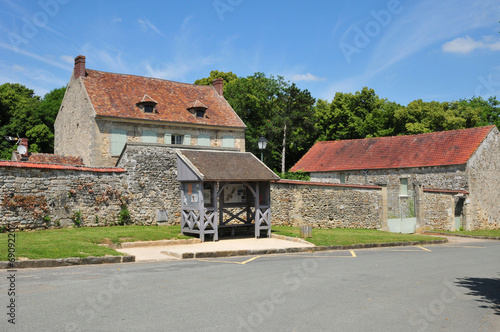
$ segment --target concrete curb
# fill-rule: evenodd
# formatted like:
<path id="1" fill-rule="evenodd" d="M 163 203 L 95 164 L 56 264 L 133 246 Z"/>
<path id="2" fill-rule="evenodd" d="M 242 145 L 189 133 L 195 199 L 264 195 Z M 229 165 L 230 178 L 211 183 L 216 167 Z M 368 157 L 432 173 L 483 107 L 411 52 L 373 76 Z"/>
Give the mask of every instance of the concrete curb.
<path id="1" fill-rule="evenodd" d="M 161 253 L 181 259 L 217 258 L 223 257 L 242 256 L 247 256 L 290 253 L 311 252 L 358 249 L 362 249 L 386 247 L 409 246 L 431 244 L 440 244 L 448 242 L 448 240 L 434 240 L 432 241 L 417 241 L 405 242 L 383 243 L 376 243 L 362 244 L 348 245 L 326 246 L 304 247 L 272 249 L 252 250 L 246 250 L 201 252 L 192 252 L 178 253 L 166 251 L 162 251 Z"/>
<path id="2" fill-rule="evenodd" d="M 428 235 L 448 236 L 461 237 L 467 238 L 482 239 L 496 240 L 500 240 L 500 237 L 496 237 L 480 236 L 471 235 L 457 234 L 442 233 L 438 232 L 425 231 L 423 234 Z"/>
<path id="3" fill-rule="evenodd" d="M 80 258 L 76 257 L 56 259 L 45 259 L 33 260 L 17 261 L 10 267 L 10 262 L 6 261 L 0 261 L 0 269 L 10 269 L 33 268 L 61 267 L 68 266 L 98 264 L 127 263 L 130 262 L 135 262 L 135 256 L 106 256 L 102 257 L 90 257 Z"/>
<path id="4" fill-rule="evenodd" d="M 306 244 L 311 244 L 311 243 L 301 238 L 288 237 L 288 236 L 281 235 L 275 234 L 271 234 L 271 238 L 274 238 L 289 241 L 301 243 Z"/>
<path id="5" fill-rule="evenodd" d="M 115 244 L 98 244 L 107 248 L 116 249 L 132 248 L 139 247 L 163 246 L 174 245 L 182 245 L 189 244 L 202 243 L 201 239 L 195 238 L 190 239 L 170 240 L 146 241 L 127 242 Z"/>

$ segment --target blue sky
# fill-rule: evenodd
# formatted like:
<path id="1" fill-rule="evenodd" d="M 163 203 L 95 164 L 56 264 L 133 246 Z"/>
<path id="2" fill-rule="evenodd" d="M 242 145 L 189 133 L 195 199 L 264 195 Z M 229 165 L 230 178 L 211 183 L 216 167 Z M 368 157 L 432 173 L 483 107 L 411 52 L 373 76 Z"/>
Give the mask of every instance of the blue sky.
<path id="1" fill-rule="evenodd" d="M 211 70 L 231 71 L 239 76 L 247 76 L 257 72 L 275 76 L 280 75 L 312 93 L 313 97 L 332 100 L 336 92 L 357 92 L 365 86 L 373 88 L 380 97 L 405 105 L 414 99 L 449 101 L 478 96 L 500 95 L 500 2 L 496 0 L 385 0 L 381 1 L 355 0 L 297 1 L 223 0 L 147 1 L 5 0 L 0 0 L 0 83 L 21 83 L 41 95 L 68 83 L 76 55 L 86 55 L 87 68 L 105 71 L 155 77 L 190 83 L 209 75 Z"/>

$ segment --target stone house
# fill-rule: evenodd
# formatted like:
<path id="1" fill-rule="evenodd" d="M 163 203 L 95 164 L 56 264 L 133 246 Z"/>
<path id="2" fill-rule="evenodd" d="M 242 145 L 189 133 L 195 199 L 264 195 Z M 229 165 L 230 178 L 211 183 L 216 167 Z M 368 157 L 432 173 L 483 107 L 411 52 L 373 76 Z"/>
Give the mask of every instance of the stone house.
<path id="1" fill-rule="evenodd" d="M 85 165 L 94 166 L 115 166 L 126 142 L 140 142 L 218 148 L 245 152 L 245 132 L 246 126 L 223 97 L 223 79 L 215 79 L 212 87 L 182 83 L 159 79 L 132 75 L 111 73 L 88 69 L 85 65 L 85 56 L 75 57 L 75 66 L 55 123 L 55 154 L 77 156 L 81 157 Z"/>
<path id="2" fill-rule="evenodd" d="M 387 193 L 387 216 L 389 228 L 399 227 L 403 228 L 405 221 L 411 232 L 421 227 L 438 229 L 455 230 L 461 227 L 468 230 L 477 229 L 500 228 L 500 134 L 495 125 L 483 127 L 404 136 L 318 142 L 292 167 L 290 171 L 302 171 L 311 173 L 311 181 L 329 183 L 383 186 Z"/>

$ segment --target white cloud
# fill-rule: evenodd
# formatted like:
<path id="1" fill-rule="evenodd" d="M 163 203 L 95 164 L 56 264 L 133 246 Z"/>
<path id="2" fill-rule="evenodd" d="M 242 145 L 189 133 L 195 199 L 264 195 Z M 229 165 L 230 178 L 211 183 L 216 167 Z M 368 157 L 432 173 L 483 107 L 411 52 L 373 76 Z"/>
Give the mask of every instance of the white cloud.
<path id="1" fill-rule="evenodd" d="M 118 17 L 119 18 L 116 18 L 112 19 L 112 23 L 118 23 L 122 22 L 122 19 Z"/>
<path id="2" fill-rule="evenodd" d="M 310 73 L 306 73 L 308 74 L 298 74 L 292 75 L 291 80 L 294 81 L 298 82 L 299 81 L 326 81 L 326 78 L 319 77 L 314 75 Z"/>
<path id="3" fill-rule="evenodd" d="M 498 0 L 486 0 L 478 2 L 472 2 L 468 0 L 443 0 L 439 2 L 432 0 L 425 0 L 417 3 L 406 3 L 401 13 L 394 17 L 389 25 L 384 29 L 380 35 L 370 39 L 376 46 L 367 67 L 372 72 L 370 76 L 375 76 L 390 66 L 407 58 L 437 43 L 441 43 L 459 34 L 478 28 L 489 26 L 494 21 L 498 21 Z M 364 49 L 360 52 L 369 52 Z"/>
<path id="4" fill-rule="evenodd" d="M 475 40 L 469 36 L 465 36 L 464 38 L 460 37 L 450 41 L 442 45 L 442 50 L 445 52 L 456 53 L 467 54 L 477 49 L 488 49 L 492 51 L 500 51 L 500 40 L 491 36 L 486 36 L 480 41 Z"/>
<path id="5" fill-rule="evenodd" d="M 46 64 L 62 69 L 71 71 L 72 67 L 68 66 L 50 58 L 51 57 L 44 56 L 29 52 L 21 50 L 16 48 L 11 45 L 0 42 L 0 47 L 15 53 L 20 54 L 39 61 Z"/>
<path id="6" fill-rule="evenodd" d="M 74 63 L 74 57 L 67 55 L 64 55 L 60 56 L 60 58 L 63 62 L 73 65 Z"/>
<path id="7" fill-rule="evenodd" d="M 153 31 L 162 36 L 164 36 L 162 32 L 152 23 L 149 20 L 145 19 L 138 19 L 138 22 L 141 26 L 144 31 L 146 31 L 149 29 L 153 30 Z"/>

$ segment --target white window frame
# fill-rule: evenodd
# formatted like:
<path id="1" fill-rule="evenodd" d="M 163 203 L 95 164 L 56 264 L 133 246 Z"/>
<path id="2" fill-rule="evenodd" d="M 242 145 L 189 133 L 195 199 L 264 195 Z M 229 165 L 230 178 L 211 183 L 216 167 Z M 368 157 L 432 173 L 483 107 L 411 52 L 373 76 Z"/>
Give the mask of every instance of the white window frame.
<path id="1" fill-rule="evenodd" d="M 400 195 L 398 196 L 406 197 L 404 196 L 408 196 L 408 178 L 400 178 Z"/>

